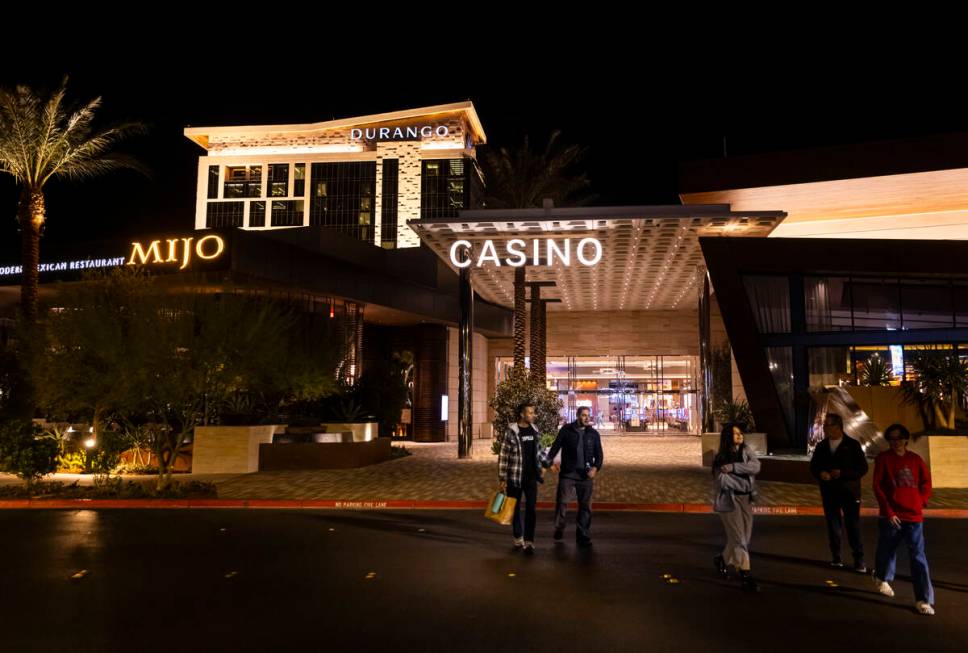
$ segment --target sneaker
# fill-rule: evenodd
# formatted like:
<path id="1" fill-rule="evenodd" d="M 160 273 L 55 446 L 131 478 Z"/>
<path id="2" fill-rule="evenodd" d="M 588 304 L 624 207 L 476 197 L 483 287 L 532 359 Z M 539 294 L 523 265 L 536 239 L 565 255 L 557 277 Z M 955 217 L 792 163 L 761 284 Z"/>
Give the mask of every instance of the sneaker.
<path id="1" fill-rule="evenodd" d="M 556 541 L 560 541 L 563 539 L 563 535 L 564 533 L 563 529 L 556 529 L 554 530 L 553 539 Z"/>
<path id="2" fill-rule="evenodd" d="M 514 538 L 513 543 L 515 549 L 519 549 L 523 548 L 525 543 L 523 539 L 524 538 Z"/>
<path id="3" fill-rule="evenodd" d="M 844 563 L 839 559 L 835 559 L 830 562 L 830 567 L 835 568 L 842 568 L 844 567 Z"/>
<path id="4" fill-rule="evenodd" d="M 877 578 L 875 575 L 873 579 L 876 588 L 879 593 L 887 597 L 894 597 L 895 594 L 894 591 L 888 582 Z"/>
<path id="5" fill-rule="evenodd" d="M 868 574 L 868 569 L 863 561 L 857 561 L 853 567 L 853 571 L 859 574 Z"/>
<path id="6" fill-rule="evenodd" d="M 935 610 L 931 605 L 926 602 L 922 601 L 918 601 L 915 605 L 916 610 L 923 615 L 935 615 Z"/>
<path id="7" fill-rule="evenodd" d="M 533 542 L 530 542 L 526 541 L 523 546 L 524 550 L 524 552 L 528 554 L 532 554 L 535 552 L 535 548 Z"/>
<path id="8" fill-rule="evenodd" d="M 728 578 L 728 568 L 722 555 L 716 555 L 713 560 L 715 568 L 720 575 L 724 578 Z"/>
<path id="9" fill-rule="evenodd" d="M 755 593 L 760 591 L 758 584 L 749 572 L 741 572 L 741 589 L 746 592 Z"/>

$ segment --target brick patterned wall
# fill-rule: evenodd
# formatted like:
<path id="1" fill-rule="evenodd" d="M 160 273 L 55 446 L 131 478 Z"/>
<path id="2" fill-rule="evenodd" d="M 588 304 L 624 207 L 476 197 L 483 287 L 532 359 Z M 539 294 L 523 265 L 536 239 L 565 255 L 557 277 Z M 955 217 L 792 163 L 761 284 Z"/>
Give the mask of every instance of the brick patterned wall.
<path id="1" fill-rule="evenodd" d="M 378 197 L 376 205 L 377 216 L 381 215 L 382 199 L 382 160 L 397 158 L 399 163 L 397 221 L 397 248 L 419 246 L 419 239 L 414 231 L 407 226 L 406 221 L 420 218 L 421 185 L 421 143 L 417 141 L 380 142 L 377 147 L 377 191 Z"/>

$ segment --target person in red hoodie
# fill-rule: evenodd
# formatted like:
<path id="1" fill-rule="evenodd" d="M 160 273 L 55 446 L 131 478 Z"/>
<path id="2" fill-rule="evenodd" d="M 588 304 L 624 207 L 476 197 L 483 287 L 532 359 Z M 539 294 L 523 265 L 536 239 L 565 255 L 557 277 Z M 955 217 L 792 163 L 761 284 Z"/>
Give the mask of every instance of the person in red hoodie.
<path id="1" fill-rule="evenodd" d="M 924 546 L 923 525 L 923 512 L 931 493 L 930 473 L 923 459 L 906 448 L 910 437 L 909 430 L 900 424 L 891 424 L 883 434 L 891 449 L 881 453 L 876 457 L 873 478 L 873 489 L 879 505 L 879 519 L 874 582 L 881 595 L 893 597 L 895 593 L 890 584 L 895 578 L 896 550 L 903 540 L 908 548 L 916 601 L 915 608 L 920 614 L 933 615 L 934 593 Z"/>

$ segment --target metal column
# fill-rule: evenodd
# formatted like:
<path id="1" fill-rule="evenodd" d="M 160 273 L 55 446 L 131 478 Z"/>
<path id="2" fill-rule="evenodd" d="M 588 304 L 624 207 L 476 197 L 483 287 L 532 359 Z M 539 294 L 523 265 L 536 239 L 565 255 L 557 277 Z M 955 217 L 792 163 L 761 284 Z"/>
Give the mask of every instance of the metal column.
<path id="1" fill-rule="evenodd" d="M 467 458 L 471 456 L 473 437 L 472 402 L 473 331 L 474 315 L 473 291 L 469 267 L 460 268 L 459 278 L 458 353 L 458 458 Z"/>

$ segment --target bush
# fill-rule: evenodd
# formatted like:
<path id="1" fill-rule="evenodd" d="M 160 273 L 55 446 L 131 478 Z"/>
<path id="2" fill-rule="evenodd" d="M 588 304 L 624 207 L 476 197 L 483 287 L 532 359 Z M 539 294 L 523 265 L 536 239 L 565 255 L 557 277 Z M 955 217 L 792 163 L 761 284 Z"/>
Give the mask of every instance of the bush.
<path id="1" fill-rule="evenodd" d="M 751 432 L 756 428 L 751 410 L 747 402 L 743 401 L 736 402 L 728 401 L 723 401 L 714 412 L 721 424 L 735 424 L 741 427 L 744 431 Z"/>
<path id="2" fill-rule="evenodd" d="M 57 440 L 44 432 L 40 427 L 27 420 L 14 420 L 0 427 L 0 469 L 14 473 L 29 485 L 38 478 L 54 472 L 56 467 L 59 448 Z"/>
<path id="3" fill-rule="evenodd" d="M 534 426 L 541 433 L 557 433 L 561 412 L 563 405 L 555 391 L 548 390 L 543 383 L 533 380 L 527 371 L 512 368 L 509 372 L 507 378 L 498 385 L 494 397 L 489 404 L 497 415 L 492 422 L 495 438 L 499 440 L 503 435 L 509 424 L 517 420 L 517 408 L 521 403 L 530 402 L 535 405 L 536 416 Z"/>

